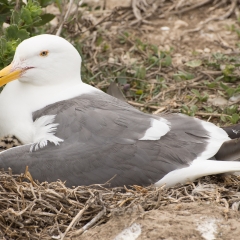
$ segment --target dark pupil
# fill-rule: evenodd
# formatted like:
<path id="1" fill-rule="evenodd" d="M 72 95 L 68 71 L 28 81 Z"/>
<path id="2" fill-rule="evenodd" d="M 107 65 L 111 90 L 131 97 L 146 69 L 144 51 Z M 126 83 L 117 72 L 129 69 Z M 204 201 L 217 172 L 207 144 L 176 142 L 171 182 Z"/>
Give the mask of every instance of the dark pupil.
<path id="1" fill-rule="evenodd" d="M 46 55 L 47 54 L 44 50 L 42 53 L 42 55 Z"/>

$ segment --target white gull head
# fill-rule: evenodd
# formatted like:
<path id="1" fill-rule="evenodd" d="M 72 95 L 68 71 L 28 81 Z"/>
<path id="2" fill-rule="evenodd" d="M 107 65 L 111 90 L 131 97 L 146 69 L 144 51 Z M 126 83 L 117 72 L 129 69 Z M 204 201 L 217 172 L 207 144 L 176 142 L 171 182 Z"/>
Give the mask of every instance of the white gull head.
<path id="1" fill-rule="evenodd" d="M 17 47 L 15 55 L 12 63 L 12 67 L 11 71 L 20 70 L 21 73 L 18 79 L 20 82 L 28 84 L 41 86 L 46 85 L 51 85 L 63 83 L 64 84 L 69 81 L 80 81 L 80 75 L 81 57 L 77 51 L 69 42 L 62 38 L 57 36 L 45 34 L 30 38 L 24 41 Z"/>

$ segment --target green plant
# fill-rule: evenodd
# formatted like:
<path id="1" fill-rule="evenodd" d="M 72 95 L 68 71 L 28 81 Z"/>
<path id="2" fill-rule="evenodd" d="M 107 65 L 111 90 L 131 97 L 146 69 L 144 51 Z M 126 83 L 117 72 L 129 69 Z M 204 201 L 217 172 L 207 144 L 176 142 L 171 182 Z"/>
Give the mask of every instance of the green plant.
<path id="1" fill-rule="evenodd" d="M 191 105 L 190 107 L 186 105 L 182 105 L 181 109 L 181 113 L 191 116 L 194 116 L 197 111 L 198 111 L 198 107 L 195 105 Z"/>
<path id="2" fill-rule="evenodd" d="M 190 80 L 194 78 L 194 75 L 191 73 L 184 71 L 177 71 L 179 72 L 173 75 L 174 79 L 178 81 L 185 80 Z"/>
<path id="3" fill-rule="evenodd" d="M 191 92 L 194 93 L 197 98 L 200 102 L 206 102 L 208 98 L 208 94 L 204 93 L 204 95 L 201 95 L 199 91 L 195 89 L 192 89 Z"/>
<path id="4" fill-rule="evenodd" d="M 235 94 L 240 93 L 240 85 L 238 85 L 238 86 L 234 88 L 230 87 L 225 84 L 224 85 L 221 81 L 220 83 L 220 87 L 224 90 L 225 90 L 225 91 L 229 98 L 230 97 L 231 97 Z"/>
<path id="5" fill-rule="evenodd" d="M 22 0 L 19 3 L 18 9 L 15 5 L 15 1 L 2 0 L 0 3 L 0 14 L 1 12 L 0 21 L 1 30 L 4 22 L 10 24 L 6 29 L 2 30 L 0 40 L 0 68 L 2 68 L 9 64 L 12 59 L 17 46 L 21 41 L 37 34 L 40 32 L 40 28 L 50 21 L 55 17 L 53 14 L 43 14 L 42 7 L 40 3 L 45 6 L 53 1 L 45 0 L 40 2 L 33 0 L 28 0 L 26 5 Z"/>

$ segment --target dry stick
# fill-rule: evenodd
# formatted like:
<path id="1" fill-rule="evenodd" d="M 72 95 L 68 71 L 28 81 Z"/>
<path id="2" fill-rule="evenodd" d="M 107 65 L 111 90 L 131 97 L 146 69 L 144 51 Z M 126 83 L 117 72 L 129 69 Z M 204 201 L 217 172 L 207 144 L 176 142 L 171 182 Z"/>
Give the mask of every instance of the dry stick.
<path id="1" fill-rule="evenodd" d="M 166 111 L 166 107 L 162 107 L 160 108 L 154 112 L 152 113 L 155 115 L 160 113 L 164 111 L 165 109 Z"/>
<path id="2" fill-rule="evenodd" d="M 72 237 L 76 237 L 81 235 L 83 232 L 87 230 L 91 227 L 97 222 L 105 215 L 106 215 L 106 209 L 104 206 L 104 209 L 97 214 L 94 218 L 80 229 L 78 230 L 74 233 L 73 233 Z"/>
<path id="3" fill-rule="evenodd" d="M 213 12 L 214 11 L 218 8 L 223 7 L 221 6 L 225 4 L 225 2 L 223 1 L 218 2 L 220 3 L 214 4 L 216 5 L 212 7 L 207 10 L 207 13 Z"/>
<path id="4" fill-rule="evenodd" d="M 194 5 L 184 9 L 178 11 L 174 11 L 170 13 L 172 14 L 181 14 L 187 12 L 196 8 L 198 8 L 207 4 L 210 2 L 212 2 L 212 0 L 206 0 L 200 3 L 198 3 Z"/>
<path id="5" fill-rule="evenodd" d="M 131 101 L 127 101 L 128 103 L 134 106 L 141 107 L 146 107 L 157 110 L 160 108 L 157 106 L 151 106 L 153 105 L 147 106 L 144 104 L 139 103 Z"/>
<path id="6" fill-rule="evenodd" d="M 68 9 L 61 24 L 60 25 L 60 26 L 56 34 L 58 36 L 60 36 L 62 29 L 63 25 L 67 19 L 68 17 L 73 4 L 74 0 L 70 0 Z"/>
<path id="7" fill-rule="evenodd" d="M 141 12 L 140 11 L 137 7 L 137 0 L 132 0 L 132 9 L 135 16 L 138 21 L 142 20 Z"/>
<path id="8" fill-rule="evenodd" d="M 61 240 L 65 240 L 64 239 L 66 235 L 73 225 L 79 221 L 85 211 L 86 210 L 87 210 L 90 205 L 89 203 L 92 199 L 90 198 L 87 202 L 83 209 L 82 208 L 79 212 L 73 219 L 69 225 L 64 233 L 61 238 Z"/>

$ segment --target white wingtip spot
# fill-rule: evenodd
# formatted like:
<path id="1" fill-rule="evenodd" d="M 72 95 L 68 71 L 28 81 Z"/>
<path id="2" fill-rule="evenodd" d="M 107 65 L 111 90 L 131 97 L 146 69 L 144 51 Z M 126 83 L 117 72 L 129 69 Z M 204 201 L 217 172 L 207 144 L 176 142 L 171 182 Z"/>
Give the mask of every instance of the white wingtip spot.
<path id="1" fill-rule="evenodd" d="M 45 115 L 35 120 L 34 125 L 34 130 L 33 143 L 30 149 L 31 152 L 35 150 L 35 151 L 46 146 L 48 141 L 54 143 L 56 146 L 60 144 L 59 143 L 65 141 L 53 135 L 56 133 L 57 127 L 60 124 L 56 123 L 53 123 L 55 119 L 55 115 Z"/>
<path id="2" fill-rule="evenodd" d="M 138 140 L 158 140 L 168 132 L 170 131 L 170 127 L 169 126 L 170 124 L 166 119 L 162 118 L 156 119 L 152 118 L 151 121 L 151 127 L 149 127 L 145 133 L 145 135 L 140 139 Z"/>
<path id="3" fill-rule="evenodd" d="M 228 136 L 228 134 L 222 129 L 216 126 L 215 124 L 208 122 L 203 121 L 196 119 L 197 121 L 201 121 L 202 126 L 208 131 L 209 135 L 208 145 L 205 151 L 202 152 L 199 156 L 200 158 L 204 158 L 206 159 L 210 158 L 216 154 L 221 146 L 224 142 L 230 139 Z"/>

